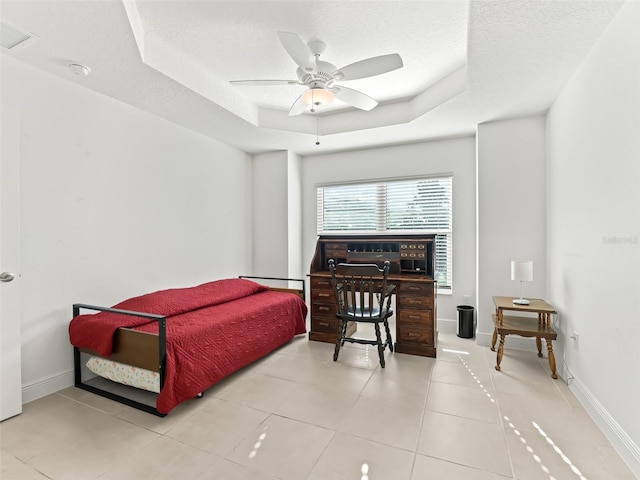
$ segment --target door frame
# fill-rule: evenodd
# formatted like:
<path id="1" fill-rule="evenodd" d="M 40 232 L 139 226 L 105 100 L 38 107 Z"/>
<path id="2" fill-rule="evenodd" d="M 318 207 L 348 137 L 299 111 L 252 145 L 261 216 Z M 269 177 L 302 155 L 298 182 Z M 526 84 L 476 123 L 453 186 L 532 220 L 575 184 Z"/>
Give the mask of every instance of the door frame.
<path id="1" fill-rule="evenodd" d="M 20 291 L 21 287 L 20 270 L 20 113 L 17 108 L 3 103 L 1 107 L 0 124 L 1 149 L 0 154 L 0 272 L 8 271 L 16 275 L 12 282 L 0 282 L 0 421 L 22 413 L 21 343 L 21 321 L 20 308 L 21 302 Z"/>

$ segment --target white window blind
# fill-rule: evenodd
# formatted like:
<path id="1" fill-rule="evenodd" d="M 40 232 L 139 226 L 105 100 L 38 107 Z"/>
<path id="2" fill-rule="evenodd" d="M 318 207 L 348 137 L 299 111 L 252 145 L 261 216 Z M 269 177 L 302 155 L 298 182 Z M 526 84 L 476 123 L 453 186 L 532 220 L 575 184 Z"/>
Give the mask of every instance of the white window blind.
<path id="1" fill-rule="evenodd" d="M 436 257 L 435 274 L 439 288 L 451 289 L 452 282 L 452 176 L 404 180 L 382 181 L 370 183 L 347 184 L 322 186 L 317 188 L 317 230 L 319 234 L 356 233 L 436 234 Z"/>

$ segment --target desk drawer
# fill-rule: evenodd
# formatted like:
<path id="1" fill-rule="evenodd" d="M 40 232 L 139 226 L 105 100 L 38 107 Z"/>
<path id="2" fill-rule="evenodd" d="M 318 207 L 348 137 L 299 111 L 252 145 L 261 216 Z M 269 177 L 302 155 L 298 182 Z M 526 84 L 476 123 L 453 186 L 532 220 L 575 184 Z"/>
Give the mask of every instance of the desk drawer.
<path id="1" fill-rule="evenodd" d="M 433 324 L 432 319 L 432 312 L 430 309 L 426 310 L 409 310 L 403 309 L 397 311 L 397 318 L 396 320 L 398 325 L 409 325 L 430 326 Z"/>
<path id="2" fill-rule="evenodd" d="M 334 291 L 331 282 L 331 277 L 311 277 L 311 290 L 322 289 Z"/>
<path id="3" fill-rule="evenodd" d="M 400 250 L 425 250 L 426 246 L 426 244 L 422 243 L 401 243 L 400 246 Z"/>
<path id="4" fill-rule="evenodd" d="M 425 309 L 429 309 L 433 308 L 433 296 L 409 295 L 405 293 L 397 296 L 397 305 L 399 309 L 416 309 L 420 310 Z"/>
<path id="5" fill-rule="evenodd" d="M 433 345 L 434 336 L 433 333 L 433 329 L 429 328 L 425 326 L 398 324 L 397 329 L 398 342 L 406 342 L 424 345 Z"/>
<path id="6" fill-rule="evenodd" d="M 399 256 L 403 259 L 424 259 L 425 255 L 424 251 L 402 251 Z"/>
<path id="7" fill-rule="evenodd" d="M 322 304 L 335 304 L 335 294 L 333 290 L 325 289 L 313 289 L 311 295 L 311 299 L 313 305 L 317 303 Z"/>
<path id="8" fill-rule="evenodd" d="M 327 333 L 336 335 L 338 327 L 338 322 L 337 318 L 318 318 L 312 317 L 311 324 L 311 330 L 314 332 Z"/>
<path id="9" fill-rule="evenodd" d="M 344 262 L 347 256 L 347 254 L 346 249 L 344 250 L 327 250 L 325 254 L 326 259 L 330 259 L 339 260 L 340 262 Z"/>
<path id="10" fill-rule="evenodd" d="M 404 296 L 411 297 L 409 296 L 432 297 L 433 295 L 433 283 L 403 282 L 399 282 L 398 289 L 400 296 Z"/>
<path id="11" fill-rule="evenodd" d="M 313 318 L 320 317 L 325 317 L 333 319 L 337 318 L 336 317 L 336 311 L 337 309 L 335 303 L 328 304 L 314 303 L 312 304 L 311 313 Z"/>

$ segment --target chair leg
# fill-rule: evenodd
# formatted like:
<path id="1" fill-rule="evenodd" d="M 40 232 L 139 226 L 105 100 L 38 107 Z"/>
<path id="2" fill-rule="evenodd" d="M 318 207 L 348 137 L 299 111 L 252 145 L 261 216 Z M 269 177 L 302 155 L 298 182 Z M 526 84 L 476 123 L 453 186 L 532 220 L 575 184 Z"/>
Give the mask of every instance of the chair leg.
<path id="1" fill-rule="evenodd" d="M 394 352 L 393 342 L 389 326 L 387 318 L 386 320 L 385 318 L 384 323 L 386 333 L 387 343 L 391 352 Z"/>
<path id="2" fill-rule="evenodd" d="M 339 323 L 339 328 L 338 328 L 336 344 L 334 352 L 333 361 L 337 361 L 339 354 L 340 348 L 344 341 L 344 338 L 346 334 L 346 330 L 347 322 L 340 320 Z"/>
<path id="3" fill-rule="evenodd" d="M 377 342 L 378 356 L 379 354 L 379 356 L 381 368 L 385 368 L 384 350 L 384 346 L 382 342 L 381 337 L 380 326 L 378 322 L 374 323 Z"/>

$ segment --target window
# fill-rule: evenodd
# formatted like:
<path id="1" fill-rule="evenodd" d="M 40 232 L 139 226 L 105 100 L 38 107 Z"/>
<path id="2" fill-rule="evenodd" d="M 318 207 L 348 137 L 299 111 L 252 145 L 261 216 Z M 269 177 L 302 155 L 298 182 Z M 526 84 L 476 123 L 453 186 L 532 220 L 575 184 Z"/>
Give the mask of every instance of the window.
<path id="1" fill-rule="evenodd" d="M 356 233 L 395 234 L 436 234 L 436 253 L 435 278 L 438 282 L 438 289 L 451 289 L 452 281 L 452 176 L 444 176 L 402 180 L 383 181 L 372 183 L 330 185 L 317 187 L 317 226 L 318 234 Z"/>

